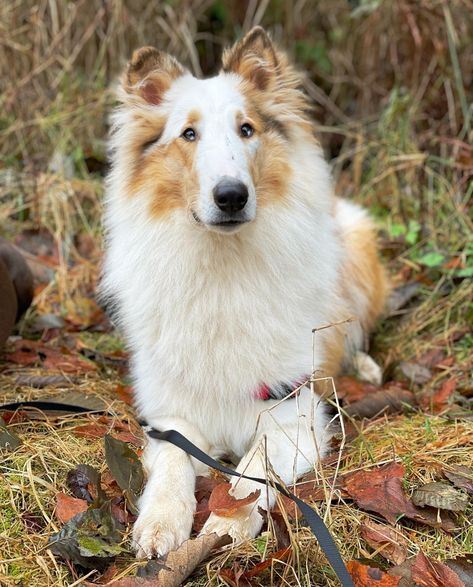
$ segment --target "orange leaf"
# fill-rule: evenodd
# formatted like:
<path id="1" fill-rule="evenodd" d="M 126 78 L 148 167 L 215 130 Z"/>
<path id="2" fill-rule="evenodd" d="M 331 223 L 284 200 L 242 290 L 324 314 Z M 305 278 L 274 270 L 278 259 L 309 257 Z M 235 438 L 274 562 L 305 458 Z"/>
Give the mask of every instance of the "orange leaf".
<path id="1" fill-rule="evenodd" d="M 230 483 L 222 483 L 214 488 L 210 497 L 208 507 L 210 511 L 223 517 L 231 517 L 238 513 L 238 510 L 256 501 L 261 492 L 259 489 L 251 493 L 246 498 L 238 499 L 231 495 L 230 495 L 229 491 L 232 487 Z"/>
<path id="2" fill-rule="evenodd" d="M 393 577 L 388 575 L 379 569 L 379 568 L 367 566 L 356 561 L 349 561 L 347 564 L 347 568 L 355 584 L 355 587 L 394 587 L 398 586 L 401 579 L 401 577 Z"/>
<path id="3" fill-rule="evenodd" d="M 88 507 L 87 501 L 73 497 L 62 492 L 56 493 L 56 517 L 63 523 L 67 522 L 76 515 L 86 511 Z"/>

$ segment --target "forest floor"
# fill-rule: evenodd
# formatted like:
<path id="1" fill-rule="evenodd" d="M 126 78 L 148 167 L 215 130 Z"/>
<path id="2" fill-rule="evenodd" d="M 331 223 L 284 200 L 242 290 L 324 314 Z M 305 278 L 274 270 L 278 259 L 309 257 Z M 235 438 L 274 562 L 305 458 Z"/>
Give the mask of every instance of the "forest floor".
<path id="1" fill-rule="evenodd" d="M 77 179 L 44 173 L 34 178 L 10 178 L 9 190 L 14 180 L 26 191 L 23 200 L 10 200 L 8 235 L 24 251 L 37 281 L 35 301 L 1 356 L 0 375 L 3 402 L 36 399 L 69 402 L 107 411 L 107 415 L 47 415 L 21 410 L 2 414 L 8 430 L 20 440 L 15 450 L 3 450 L 0 489 L 1 585 L 40 585 L 103 584 L 135 573 L 140 564 L 130 551 L 128 536 L 134 520 L 133 507 L 110 468 L 110 457 L 105 458 L 105 433 L 126 443 L 139 456 L 143 437 L 133 413 L 124 344 L 93 297 L 102 253 L 98 225 L 87 224 L 100 216 L 101 179 Z M 397 295 L 373 338 L 371 351 L 384 370 L 386 379 L 380 389 L 357 380 L 355 375 L 345 376 L 335 381 L 340 403 L 347 412 L 345 437 L 338 436 L 331 456 L 299 488 L 299 494 L 310 501 L 327 522 L 345 560 L 350 561 L 352 574 L 364 573 L 368 565 L 379 570 L 378 585 L 394 585 L 399 580 L 384 573 L 415 561 L 408 573 L 431 573 L 441 578 L 420 585 L 446 585 L 445 566 L 429 566 L 419 553 L 425 554 L 429 561 L 444 561 L 471 577 L 471 567 L 465 557 L 473 552 L 472 507 L 467 496 L 473 492 L 472 350 L 473 336 L 468 327 L 473 287 L 464 270 L 473 266 L 473 249 L 442 248 L 442 254 L 422 251 L 424 257 L 414 254 L 421 238 L 419 224 L 393 224 L 389 217 L 380 220 L 381 244 Z M 237 548 L 220 550 L 197 568 L 185 585 L 337 585 L 334 575 L 317 546 L 317 542 L 284 501 L 263 535 Z M 76 514 L 86 510 L 95 493 L 77 490 L 77 465 L 90 465 L 101 473 L 104 502 L 110 503 L 122 526 L 118 536 L 104 537 L 112 543 L 98 546 L 101 571 L 64 562 L 48 548 L 48 541 Z M 198 488 L 199 525 L 206 514 L 210 490 L 224 479 L 216 477 L 215 482 Z M 390 412 L 383 413 L 387 395 L 396 398 Z M 38 212 L 31 208 L 36 201 L 41 203 Z M 433 481 L 442 485 L 423 487 Z M 358 578 L 357 585 L 369 584 Z"/>

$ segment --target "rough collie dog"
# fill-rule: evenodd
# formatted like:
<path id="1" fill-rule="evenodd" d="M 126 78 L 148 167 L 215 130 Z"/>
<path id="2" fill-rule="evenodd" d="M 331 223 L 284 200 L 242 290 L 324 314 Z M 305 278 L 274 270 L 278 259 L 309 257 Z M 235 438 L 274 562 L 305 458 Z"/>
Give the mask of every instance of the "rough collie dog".
<path id="1" fill-rule="evenodd" d="M 279 400 L 313 373 L 335 375 L 363 345 L 365 335 L 383 306 L 386 288 L 383 271 L 378 261 L 373 225 L 362 208 L 334 197 L 329 170 L 314 134 L 307 102 L 299 88 L 301 78 L 262 28 L 255 28 L 224 53 L 221 72 L 211 79 L 195 79 L 175 58 L 148 46 L 135 52 L 122 79 L 119 96 L 121 105 L 114 114 L 111 142 L 113 167 L 108 180 L 105 219 L 107 234 L 103 289 L 116 300 L 116 310 L 131 352 L 137 411 L 155 429 L 176 429 L 213 456 L 232 455 L 240 460 L 236 470 L 259 478 L 271 473 L 287 484 L 311 468 L 326 450 L 328 418 L 321 401 L 306 385 L 295 397 Z M 178 448 L 166 442 L 150 440 L 145 448 L 144 463 L 148 478 L 132 536 L 138 556 L 164 555 L 190 536 L 196 504 L 194 493 L 196 474 L 203 474 L 203 467 Z M 259 508 L 270 509 L 276 500 L 272 489 L 262 491 L 256 502 L 239 510 L 235 517 L 210 516 L 202 532 L 228 534 L 237 542 L 257 535 L 263 523 Z M 242 498 L 257 488 L 253 482 L 233 479 L 233 495 Z M 313 358 L 312 328 L 354 317 L 357 321 L 318 332 Z"/>

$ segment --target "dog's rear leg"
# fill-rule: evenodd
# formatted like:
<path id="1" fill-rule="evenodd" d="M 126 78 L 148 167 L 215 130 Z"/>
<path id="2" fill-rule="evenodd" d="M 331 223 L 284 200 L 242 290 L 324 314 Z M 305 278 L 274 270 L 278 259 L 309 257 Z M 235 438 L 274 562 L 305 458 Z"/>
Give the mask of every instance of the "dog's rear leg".
<path id="1" fill-rule="evenodd" d="M 237 468 L 238 472 L 249 476 L 279 480 L 286 484 L 291 484 L 304 473 L 313 468 L 319 457 L 323 456 L 329 435 L 326 429 L 327 422 L 324 407 L 318 397 L 313 395 L 308 388 L 303 388 L 299 397 L 287 400 L 281 403 L 274 401 L 265 402 L 269 409 L 262 412 L 256 438 L 247 454 L 241 460 Z M 231 480 L 233 496 L 241 499 L 258 489 L 262 492 L 254 503 L 239 509 L 233 517 L 222 517 L 212 513 L 201 532 L 209 534 L 214 532 L 220 535 L 228 534 L 237 543 L 256 536 L 260 532 L 263 519 L 257 508 L 271 510 L 275 503 L 276 495 L 273 489 L 245 479 L 236 477 Z"/>
<path id="2" fill-rule="evenodd" d="M 133 545 L 139 558 L 150 558 L 154 556 L 163 556 L 177 547 L 190 536 L 196 504 L 194 493 L 196 473 L 193 462 L 185 452 L 167 442 L 150 438 L 143 454 L 143 463 L 148 476 L 147 483 L 139 503 L 140 512 L 133 529 Z M 179 419 L 167 418 L 147 422 L 158 430 L 175 429 L 184 434 L 204 450 L 209 450 L 207 444 L 200 434 L 191 426 Z"/>

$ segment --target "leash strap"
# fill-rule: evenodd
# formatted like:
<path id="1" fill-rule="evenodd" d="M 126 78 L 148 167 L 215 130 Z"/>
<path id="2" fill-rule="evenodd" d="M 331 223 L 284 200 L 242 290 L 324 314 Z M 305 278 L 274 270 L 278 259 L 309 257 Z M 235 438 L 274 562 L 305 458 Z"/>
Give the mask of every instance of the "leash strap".
<path id="1" fill-rule="evenodd" d="M 295 502 L 318 541 L 326 557 L 339 579 L 342 587 L 355 587 L 352 579 L 343 561 L 335 543 L 328 529 L 320 516 L 305 502 L 275 481 L 272 485 L 282 494 Z M 199 448 L 176 430 L 159 431 L 149 426 L 145 422 L 139 421 L 150 438 L 166 441 L 171 443 L 206 465 L 227 475 L 244 478 L 265 485 L 269 484 L 267 480 L 242 474 L 221 464 Z"/>
<path id="2" fill-rule="evenodd" d="M 342 587 L 356 587 L 343 561 L 335 543 L 328 529 L 320 516 L 305 502 L 278 483 L 270 483 L 283 495 L 295 502 L 318 541 L 326 557 L 340 581 Z M 150 438 L 169 442 L 181 449 L 204 464 L 227 475 L 239 477 L 265 485 L 269 484 L 267 480 L 241 474 L 221 464 L 195 445 L 179 432 L 175 430 L 159 431 L 149 426 L 143 421 L 138 421 Z M 23 408 L 34 408 L 44 411 L 60 411 L 79 414 L 87 413 L 106 414 L 104 410 L 95 410 L 76 405 L 57 402 L 39 401 L 23 401 L 0 405 L 0 411 L 13 411 Z"/>

